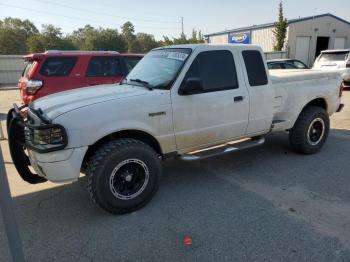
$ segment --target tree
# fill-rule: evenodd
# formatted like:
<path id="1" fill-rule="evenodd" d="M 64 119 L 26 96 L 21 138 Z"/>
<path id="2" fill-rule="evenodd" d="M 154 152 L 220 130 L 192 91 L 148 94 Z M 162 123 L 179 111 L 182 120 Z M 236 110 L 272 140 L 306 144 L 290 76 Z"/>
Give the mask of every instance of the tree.
<path id="1" fill-rule="evenodd" d="M 127 43 L 128 47 L 128 52 L 134 52 L 135 49 L 137 49 L 138 43 L 135 43 L 136 40 L 135 31 L 134 27 L 132 23 L 128 21 L 121 26 L 121 31 L 122 36 Z"/>
<path id="2" fill-rule="evenodd" d="M 28 20 L 24 20 L 13 18 L 8 17 L 3 20 L 4 21 L 0 20 L 0 54 L 25 54 L 27 50 L 26 42 L 28 38 L 39 33 L 38 29 L 37 29 L 33 23 Z"/>
<path id="3" fill-rule="evenodd" d="M 274 24 L 275 28 L 273 32 L 275 37 L 275 41 L 274 50 L 277 51 L 282 51 L 285 42 L 288 24 L 287 19 L 284 17 L 283 12 L 283 5 L 282 0 L 279 4 L 279 19 L 277 23 Z"/>
<path id="4" fill-rule="evenodd" d="M 173 40 L 170 40 L 169 37 L 165 36 L 163 36 L 163 40 L 159 41 L 159 44 L 163 46 L 173 45 L 180 44 L 194 44 L 203 43 L 205 42 L 203 36 L 200 29 L 198 32 L 197 30 L 193 29 L 192 31 L 191 38 L 187 38 L 187 36 L 183 33 L 181 33 L 179 38 L 173 38 Z"/>
<path id="5" fill-rule="evenodd" d="M 153 35 L 144 33 L 138 33 L 136 36 L 136 40 L 138 47 L 138 49 L 132 51 L 135 52 L 142 53 L 146 53 L 152 49 L 157 47 L 158 46 L 158 42 L 155 39 Z"/>
<path id="6" fill-rule="evenodd" d="M 28 51 L 31 52 L 43 52 L 47 50 L 72 50 L 76 49 L 72 42 L 70 40 L 63 36 L 61 29 L 52 25 L 43 25 L 43 29 L 41 33 L 39 34 L 34 35 L 28 38 L 27 43 Z"/>
<path id="7" fill-rule="evenodd" d="M 170 38 L 166 36 L 163 36 L 163 40 L 159 41 L 159 44 L 162 46 L 167 46 L 172 45 L 174 44 L 172 40 L 168 39 Z"/>
<path id="8" fill-rule="evenodd" d="M 173 39 L 173 43 L 177 45 L 178 44 L 187 44 L 190 42 L 187 40 L 187 36 L 183 33 L 182 32 L 179 38 L 175 38 Z"/>
<path id="9" fill-rule="evenodd" d="M 122 35 L 118 33 L 118 29 L 106 29 L 100 28 L 96 29 L 90 25 L 86 25 L 84 28 L 80 28 L 72 33 L 68 37 L 75 47 L 81 50 L 109 50 L 113 51 L 124 52 L 128 50 L 128 46 Z"/>

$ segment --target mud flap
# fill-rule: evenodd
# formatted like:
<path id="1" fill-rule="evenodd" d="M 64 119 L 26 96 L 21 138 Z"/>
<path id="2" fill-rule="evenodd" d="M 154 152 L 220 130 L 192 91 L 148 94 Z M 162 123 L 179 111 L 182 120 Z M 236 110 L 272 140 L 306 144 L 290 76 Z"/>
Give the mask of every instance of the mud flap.
<path id="1" fill-rule="evenodd" d="M 24 127 L 20 124 L 20 120 L 13 114 L 13 108 L 8 112 L 7 120 L 8 142 L 11 156 L 16 169 L 23 180 L 31 184 L 35 184 L 42 183 L 48 180 L 38 175 L 39 174 L 32 173 L 29 167 L 31 165 L 28 157 L 25 152 L 24 139 Z"/>

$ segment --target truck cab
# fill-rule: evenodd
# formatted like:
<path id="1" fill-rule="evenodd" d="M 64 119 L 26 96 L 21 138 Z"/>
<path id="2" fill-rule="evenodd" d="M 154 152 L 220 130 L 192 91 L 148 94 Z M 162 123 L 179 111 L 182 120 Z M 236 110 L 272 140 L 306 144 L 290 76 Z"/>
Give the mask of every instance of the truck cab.
<path id="1" fill-rule="evenodd" d="M 194 49 L 170 92 L 171 92 L 175 138 L 177 150 L 185 152 L 185 151 L 231 139 L 238 139 L 247 135 L 257 135 L 269 131 L 273 115 L 273 106 L 274 92 L 270 85 L 265 64 L 261 54 L 261 50 L 244 46 L 240 48 L 236 46 L 230 49 L 225 46 L 218 46 L 209 50 L 205 45 Z M 247 69 L 242 71 L 241 64 L 246 63 Z"/>

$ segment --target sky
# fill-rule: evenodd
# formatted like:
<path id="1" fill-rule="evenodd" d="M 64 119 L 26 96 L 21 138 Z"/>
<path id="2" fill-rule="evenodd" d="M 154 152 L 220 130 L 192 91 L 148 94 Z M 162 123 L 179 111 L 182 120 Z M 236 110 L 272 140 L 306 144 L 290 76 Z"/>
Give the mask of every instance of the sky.
<path id="1" fill-rule="evenodd" d="M 0 19 L 7 17 L 13 17 L 31 20 L 41 30 L 41 24 L 52 24 L 61 28 L 63 32 L 67 34 L 87 24 L 95 27 L 114 28 L 120 29 L 121 25 L 127 21 L 133 22 L 136 32 L 152 33 L 158 41 L 164 35 L 171 37 L 179 37 L 181 31 L 181 18 L 183 17 L 185 34 L 190 35 L 193 28 L 200 30 L 205 34 L 231 29 L 276 21 L 278 14 L 277 7 L 280 0 L 248 0 L 244 1 L 224 0 L 211 1 L 207 0 L 178 0 L 174 1 L 156 0 L 125 0 L 121 1 L 105 0 L 86 1 L 82 0 L 0 0 Z M 350 0 L 283 0 L 285 17 L 289 19 L 327 13 L 331 13 L 350 22 Z"/>

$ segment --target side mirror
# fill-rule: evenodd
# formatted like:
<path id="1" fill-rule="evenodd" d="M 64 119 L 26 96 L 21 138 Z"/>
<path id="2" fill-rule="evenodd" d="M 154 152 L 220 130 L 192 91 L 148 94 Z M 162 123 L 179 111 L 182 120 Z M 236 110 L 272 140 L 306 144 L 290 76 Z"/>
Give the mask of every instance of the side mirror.
<path id="1" fill-rule="evenodd" d="M 179 94 L 182 95 L 189 95 L 201 93 L 204 91 L 203 86 L 202 80 L 199 78 L 188 78 L 181 86 L 179 90 Z"/>

